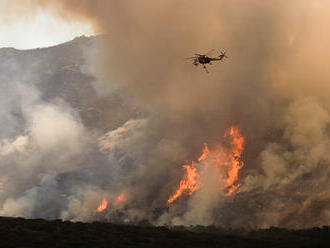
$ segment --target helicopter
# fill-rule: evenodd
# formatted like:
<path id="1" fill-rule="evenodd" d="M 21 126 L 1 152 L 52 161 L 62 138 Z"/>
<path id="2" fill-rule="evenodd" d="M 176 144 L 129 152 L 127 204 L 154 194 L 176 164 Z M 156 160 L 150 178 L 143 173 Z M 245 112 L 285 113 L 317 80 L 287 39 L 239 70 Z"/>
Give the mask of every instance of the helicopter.
<path id="1" fill-rule="evenodd" d="M 209 57 L 207 54 L 209 54 L 210 52 L 206 54 L 200 54 L 196 53 L 194 55 L 196 56 L 189 57 L 184 59 L 191 60 L 193 60 L 193 65 L 198 66 L 200 63 L 208 74 L 209 72 L 207 69 L 206 64 L 212 64 L 212 61 L 223 61 L 224 58 L 228 58 L 225 51 L 222 51 L 218 57 Z"/>

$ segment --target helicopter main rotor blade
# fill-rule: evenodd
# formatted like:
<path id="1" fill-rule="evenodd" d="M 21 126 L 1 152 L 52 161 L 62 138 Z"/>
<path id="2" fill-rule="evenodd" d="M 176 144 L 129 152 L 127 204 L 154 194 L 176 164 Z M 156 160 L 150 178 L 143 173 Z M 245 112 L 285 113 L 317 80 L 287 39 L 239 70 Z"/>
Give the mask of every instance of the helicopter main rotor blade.
<path id="1" fill-rule="evenodd" d="M 191 59 L 195 59 L 197 57 L 196 56 L 184 58 L 186 60 Z"/>
<path id="2" fill-rule="evenodd" d="M 208 51 L 205 55 L 209 55 L 212 54 L 213 51 L 214 53 L 215 49 L 212 49 Z"/>

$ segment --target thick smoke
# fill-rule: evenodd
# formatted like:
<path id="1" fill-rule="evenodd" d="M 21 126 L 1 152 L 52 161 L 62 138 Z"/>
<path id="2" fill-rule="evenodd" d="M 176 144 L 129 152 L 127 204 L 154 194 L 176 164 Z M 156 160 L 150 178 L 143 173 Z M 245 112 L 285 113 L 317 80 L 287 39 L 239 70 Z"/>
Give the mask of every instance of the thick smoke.
<path id="1" fill-rule="evenodd" d="M 77 114 L 65 103 L 52 103 L 43 101 L 37 86 L 37 77 L 27 72 L 26 68 L 22 68 L 10 62 L 3 61 L 1 68 L 6 70 L 1 74 L 1 91 L 2 95 L 1 102 L 1 136 L 0 147 L 1 169 L 1 183 L 2 187 L 0 200 L 2 205 L 1 211 L 2 215 L 24 216 L 29 217 L 40 216 L 46 218 L 55 218 L 62 208 L 59 198 L 59 193 L 54 177 L 58 174 L 77 169 L 79 164 L 84 158 L 82 152 L 88 149 L 90 136 L 82 124 Z"/>
<path id="2" fill-rule="evenodd" d="M 23 174 L 12 181 L 24 179 L 27 185 L 22 187 L 31 189 L 20 195 L 23 190 L 17 189 L 2 192 L 3 214 L 33 217 L 41 216 L 88 220 L 99 218 L 92 212 L 103 197 L 115 203 L 116 195 L 125 192 L 126 200 L 105 215 L 109 220 L 116 221 L 136 222 L 146 219 L 155 224 L 215 224 L 227 227 L 265 227 L 273 225 L 295 228 L 327 224 L 330 218 L 329 197 L 329 156 L 327 152 L 330 144 L 328 82 L 330 78 L 326 63 L 330 52 L 326 48 L 330 38 L 325 25 L 329 20 L 329 4 L 324 1 L 291 0 L 210 1 L 155 1 L 147 0 L 115 1 L 64 0 L 55 2 L 31 1 L 32 5 L 44 8 L 66 18 L 79 19 L 92 22 L 96 31 L 104 33 L 100 56 L 102 73 L 101 78 L 107 77 L 109 86 L 103 82 L 96 87 L 105 87 L 104 92 L 117 86 L 133 98 L 149 112 L 147 118 L 129 121 L 116 130 L 111 130 L 98 139 L 98 145 L 72 111 L 43 103 L 29 107 L 24 112 L 27 127 L 20 134 L 12 135 L 10 140 L 6 135 L 18 129 L 13 127 L 2 135 L 1 155 L 6 162 L 13 153 L 20 153 L 12 157 L 17 174 Z M 205 141 L 212 147 L 218 145 L 226 128 L 231 124 L 239 125 L 247 139 L 244 155 L 245 167 L 240 175 L 242 186 L 240 193 L 227 197 L 212 188 L 212 183 L 206 192 L 199 191 L 189 199 L 184 199 L 166 208 L 166 200 L 175 190 L 182 175 L 181 165 L 185 160 L 196 160 Z M 53 176 L 63 170 L 76 170 L 80 164 L 72 160 L 79 152 L 94 159 L 98 165 L 84 173 L 99 172 L 89 176 L 91 183 L 78 183 L 70 188 L 70 194 L 63 203 L 58 203 L 59 185 Z M 186 62 L 182 58 L 191 56 L 195 52 L 202 53 L 214 48 L 227 50 L 230 59 L 222 63 L 210 66 L 210 75 Z M 49 129 L 46 116 L 51 115 L 61 113 L 70 135 L 55 135 L 56 140 L 48 136 Z M 47 154 L 48 160 L 54 161 L 38 188 L 32 188 L 34 177 L 30 167 L 38 167 L 43 161 L 40 154 Z M 59 206 L 49 213 L 38 209 L 39 204 Z M 13 117 L 6 112 L 3 118 L 14 125 Z M 48 188 L 50 193 L 46 199 L 37 199 Z M 26 151 L 29 159 L 23 158 L 24 164 L 17 161 Z M 13 106 L 12 100 L 6 99 L 8 108 Z M 33 180 L 27 177 L 25 167 L 29 172 Z"/>

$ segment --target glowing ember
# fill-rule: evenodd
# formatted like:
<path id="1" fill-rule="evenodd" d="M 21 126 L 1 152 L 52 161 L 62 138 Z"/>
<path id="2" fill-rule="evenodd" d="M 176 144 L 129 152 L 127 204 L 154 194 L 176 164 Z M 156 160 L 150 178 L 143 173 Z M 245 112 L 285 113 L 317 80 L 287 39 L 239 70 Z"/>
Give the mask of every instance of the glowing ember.
<path id="1" fill-rule="evenodd" d="M 117 205 L 123 202 L 124 200 L 125 202 L 125 194 L 124 193 L 120 193 L 122 194 L 118 195 L 114 203 L 114 205 Z"/>
<path id="2" fill-rule="evenodd" d="M 99 206 L 97 208 L 97 212 L 101 212 L 105 210 L 107 207 L 108 203 L 106 199 L 103 199 Z"/>
<path id="3" fill-rule="evenodd" d="M 239 170 L 244 166 L 241 158 L 244 146 L 244 138 L 237 127 L 233 126 L 225 133 L 224 138 L 229 139 L 230 148 L 228 149 L 221 147 L 213 151 L 210 150 L 207 144 L 205 144 L 202 155 L 197 159 L 198 163 L 191 162 L 193 163 L 190 165 L 184 165 L 183 168 L 185 172 L 178 188 L 174 194 L 168 199 L 167 203 L 170 204 L 184 194 L 191 195 L 203 185 L 201 178 L 207 169 L 212 166 L 218 174 L 220 184 L 226 196 L 230 195 L 239 190 L 241 184 L 237 184 Z"/>

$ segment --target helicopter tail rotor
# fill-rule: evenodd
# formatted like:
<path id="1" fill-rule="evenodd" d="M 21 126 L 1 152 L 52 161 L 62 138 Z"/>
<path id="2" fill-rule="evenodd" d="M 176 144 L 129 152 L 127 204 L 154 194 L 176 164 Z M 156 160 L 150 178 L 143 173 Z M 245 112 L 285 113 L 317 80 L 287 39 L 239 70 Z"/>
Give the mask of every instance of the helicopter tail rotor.
<path id="1" fill-rule="evenodd" d="M 222 51 L 219 56 L 220 60 L 222 60 L 224 58 L 228 58 L 227 54 L 226 56 L 226 51 Z"/>

